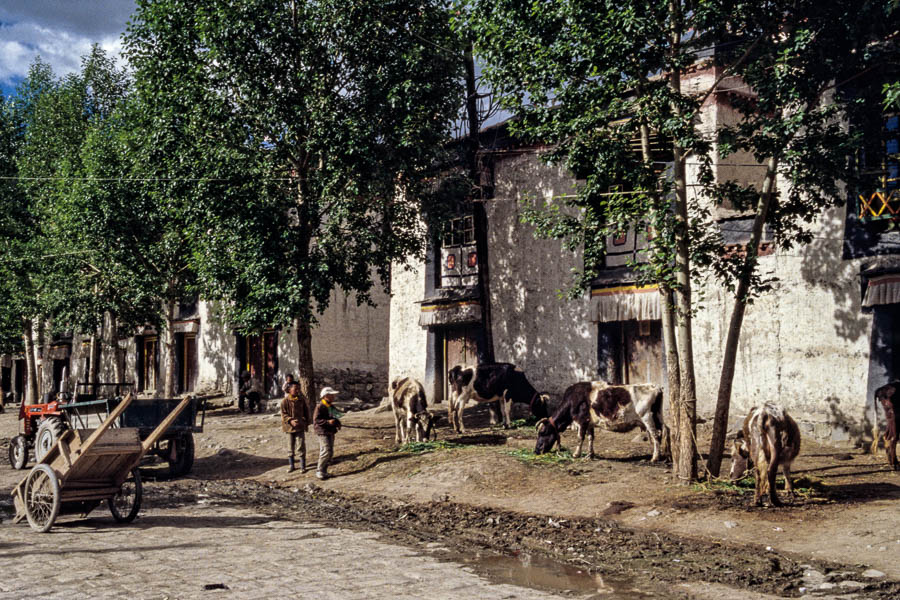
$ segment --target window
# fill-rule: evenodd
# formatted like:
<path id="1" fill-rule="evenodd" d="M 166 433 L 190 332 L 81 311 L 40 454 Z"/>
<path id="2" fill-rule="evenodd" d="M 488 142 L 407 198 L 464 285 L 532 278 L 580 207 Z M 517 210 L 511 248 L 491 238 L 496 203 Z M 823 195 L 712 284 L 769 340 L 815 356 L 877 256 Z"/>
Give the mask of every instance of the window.
<path id="1" fill-rule="evenodd" d="M 475 238 L 474 217 L 472 215 L 451 219 L 448 223 L 443 238 L 443 247 L 446 248 L 456 247 L 473 244 L 475 243 Z"/>
<path id="2" fill-rule="evenodd" d="M 900 219 L 900 146 L 900 115 L 894 114 L 880 115 L 877 131 L 868 130 L 865 149 L 860 160 L 860 167 L 864 183 L 857 196 L 859 211 L 859 218 L 865 220 Z"/>

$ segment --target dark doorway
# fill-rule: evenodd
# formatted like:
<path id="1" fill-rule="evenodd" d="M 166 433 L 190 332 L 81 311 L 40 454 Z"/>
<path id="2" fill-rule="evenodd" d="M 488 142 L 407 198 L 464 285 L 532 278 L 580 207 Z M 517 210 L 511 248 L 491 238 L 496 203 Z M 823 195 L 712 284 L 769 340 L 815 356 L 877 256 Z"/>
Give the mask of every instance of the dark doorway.
<path id="1" fill-rule="evenodd" d="M 50 392 L 52 393 L 59 392 L 64 379 L 68 377 L 70 364 L 70 358 L 65 358 L 63 359 L 53 359 L 52 384 Z"/>
<path id="2" fill-rule="evenodd" d="M 261 335 L 237 336 L 237 349 L 239 362 L 241 366 L 241 371 L 249 371 L 254 378 L 258 378 L 264 387 L 264 392 L 268 395 L 272 395 L 276 387 L 276 376 L 278 369 L 278 331 L 267 331 Z"/>
<path id="3" fill-rule="evenodd" d="M 481 326 L 463 326 L 443 329 L 443 373 L 447 373 L 452 368 L 458 365 L 473 366 L 479 364 L 478 343 L 481 336 Z M 449 398 L 449 390 L 444 376 L 444 398 Z"/>
<path id="4" fill-rule="evenodd" d="M 0 367 L 0 394 L 5 400 L 6 394 L 12 391 L 12 371 L 11 367 Z"/>
<path id="5" fill-rule="evenodd" d="M 25 395 L 25 389 L 27 382 L 27 370 L 26 361 L 23 359 L 14 360 L 13 370 L 14 388 L 15 397 L 17 402 L 23 402 Z"/>
<path id="6" fill-rule="evenodd" d="M 198 359 L 196 334 L 192 333 L 177 333 L 175 336 L 175 350 L 177 358 L 178 388 L 179 393 L 188 393 L 195 391 L 198 368 Z"/>
<path id="7" fill-rule="evenodd" d="M 631 320 L 627 321 L 599 323 L 598 339 L 599 343 L 598 352 L 601 379 L 617 384 L 650 383 L 665 387 L 666 383 L 661 320 L 644 321 Z"/>
<path id="8" fill-rule="evenodd" d="M 158 343 L 158 337 L 154 335 L 147 336 L 135 336 L 135 342 L 136 352 L 137 390 L 143 392 L 154 392 L 157 388 L 157 383 L 159 362 Z"/>

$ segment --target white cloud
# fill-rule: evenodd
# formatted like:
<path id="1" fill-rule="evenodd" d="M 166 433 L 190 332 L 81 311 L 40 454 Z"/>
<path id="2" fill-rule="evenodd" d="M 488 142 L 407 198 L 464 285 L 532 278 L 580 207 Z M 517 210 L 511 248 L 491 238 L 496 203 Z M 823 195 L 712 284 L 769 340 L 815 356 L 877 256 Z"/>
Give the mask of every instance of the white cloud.
<path id="1" fill-rule="evenodd" d="M 57 76 L 61 76 L 79 70 L 81 57 L 89 52 L 92 44 L 96 43 L 113 57 L 121 58 L 122 45 L 120 37 L 125 28 L 127 19 L 134 7 L 133 0 L 54 1 L 44 0 L 4 0 L 4 5 L 0 10 L 0 84 L 10 84 L 25 76 L 31 63 L 39 56 L 52 67 Z"/>

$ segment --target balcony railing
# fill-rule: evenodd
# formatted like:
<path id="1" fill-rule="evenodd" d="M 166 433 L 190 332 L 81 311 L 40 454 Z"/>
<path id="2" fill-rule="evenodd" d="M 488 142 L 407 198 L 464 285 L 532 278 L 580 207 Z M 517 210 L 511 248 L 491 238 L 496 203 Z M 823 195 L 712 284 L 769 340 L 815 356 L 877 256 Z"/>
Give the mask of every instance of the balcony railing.
<path id="1" fill-rule="evenodd" d="M 878 191 L 867 194 L 858 194 L 859 209 L 858 216 L 861 220 L 869 221 L 891 219 L 900 220 L 900 189 L 894 189 L 886 191 Z"/>

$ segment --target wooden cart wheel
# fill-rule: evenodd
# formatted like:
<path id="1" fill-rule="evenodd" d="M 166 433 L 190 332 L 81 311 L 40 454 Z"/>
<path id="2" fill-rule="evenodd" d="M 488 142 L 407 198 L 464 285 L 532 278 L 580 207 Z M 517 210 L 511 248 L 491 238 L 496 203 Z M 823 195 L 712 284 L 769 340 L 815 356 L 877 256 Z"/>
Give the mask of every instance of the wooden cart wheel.
<path id="1" fill-rule="evenodd" d="M 50 466 L 45 464 L 38 464 L 32 469 L 27 478 L 24 487 L 24 497 L 26 516 L 31 527 L 35 530 L 42 533 L 50 529 L 59 513 L 61 503 L 59 481 L 56 474 Z"/>
<path id="2" fill-rule="evenodd" d="M 139 470 L 136 466 L 131 472 L 130 476 L 124 481 L 118 493 L 113 497 L 108 499 L 108 504 L 113 517 L 117 522 L 124 523 L 132 522 L 136 517 L 141 507 L 142 493 L 142 484 Z"/>
<path id="3" fill-rule="evenodd" d="M 18 435 L 10 440 L 9 451 L 9 461 L 13 469 L 22 470 L 26 466 L 28 457 L 28 450 L 27 443 L 24 436 Z"/>
<path id="4" fill-rule="evenodd" d="M 46 456 L 65 431 L 66 426 L 60 418 L 56 417 L 49 417 L 40 424 L 37 431 L 35 445 L 35 459 L 38 463 Z"/>

